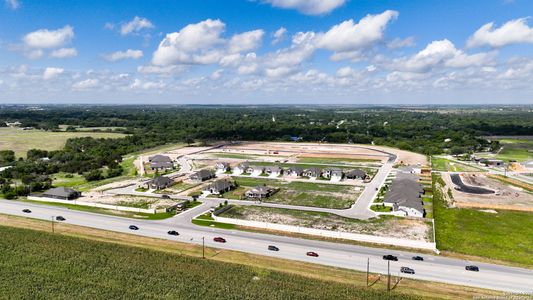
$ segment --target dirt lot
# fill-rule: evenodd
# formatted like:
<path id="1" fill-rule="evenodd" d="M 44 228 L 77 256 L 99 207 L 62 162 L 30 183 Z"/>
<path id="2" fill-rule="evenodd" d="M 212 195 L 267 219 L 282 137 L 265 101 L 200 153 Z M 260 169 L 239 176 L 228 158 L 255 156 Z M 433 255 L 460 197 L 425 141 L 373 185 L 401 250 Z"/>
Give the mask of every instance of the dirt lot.
<path id="1" fill-rule="evenodd" d="M 419 154 L 392 148 L 379 146 L 365 145 L 331 144 L 301 143 L 247 143 L 239 145 L 226 147 L 225 149 L 254 154 L 271 154 L 276 151 L 281 156 L 291 156 L 291 154 L 308 155 L 331 157 L 332 155 L 349 158 L 358 159 L 379 159 L 384 160 L 387 156 L 383 153 L 371 149 L 390 152 L 398 155 L 398 162 L 402 161 L 404 164 L 413 165 L 420 164 L 422 165 L 427 164 L 426 156 Z"/>
<path id="2" fill-rule="evenodd" d="M 274 208 L 258 207 L 246 206 L 248 207 L 234 207 L 220 215 L 222 217 L 235 218 L 253 221 L 268 222 L 287 225 L 307 227 L 311 228 L 372 235 L 385 237 L 402 238 L 430 242 L 432 234 L 432 229 L 430 224 L 424 220 L 420 220 L 392 217 L 383 217 L 363 221 L 341 217 L 333 214 L 290 210 Z"/>
<path id="3" fill-rule="evenodd" d="M 169 199 L 165 199 L 153 197 L 147 197 L 127 195 L 111 195 L 100 192 L 88 192 L 82 194 L 84 195 L 76 200 L 87 202 L 97 203 L 126 206 L 132 207 L 143 208 L 147 209 L 168 207 L 177 203 L 173 200 Z"/>
<path id="4" fill-rule="evenodd" d="M 455 190 L 449 174 L 444 175 L 443 178 L 447 186 L 445 189 L 447 192 L 449 187 L 452 192 L 454 202 L 457 207 L 475 207 L 491 209 L 503 209 L 516 210 L 533 211 L 533 194 L 527 192 L 517 187 L 507 185 L 497 180 L 489 178 L 483 173 L 462 173 L 461 176 L 463 182 L 468 185 L 488 188 L 496 191 L 496 194 L 471 194 Z"/>

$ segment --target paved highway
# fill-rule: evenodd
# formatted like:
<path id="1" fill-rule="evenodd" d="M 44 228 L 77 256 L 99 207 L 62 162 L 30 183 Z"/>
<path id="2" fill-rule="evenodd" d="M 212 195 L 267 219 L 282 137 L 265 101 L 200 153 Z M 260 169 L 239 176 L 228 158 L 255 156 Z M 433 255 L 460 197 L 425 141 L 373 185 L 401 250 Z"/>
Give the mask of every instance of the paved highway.
<path id="1" fill-rule="evenodd" d="M 362 271 L 366 270 L 367 259 L 370 258 L 370 270 L 374 273 L 387 274 L 387 262 L 381 258 L 386 254 L 393 254 L 399 258 L 399 262 L 391 262 L 391 274 L 399 275 L 400 267 L 405 266 L 413 268 L 417 273 L 413 275 L 403 274 L 403 277 L 485 288 L 510 292 L 524 292 L 533 293 L 533 270 L 480 263 L 476 263 L 460 260 L 428 255 L 424 255 L 425 261 L 412 261 L 411 257 L 418 254 L 413 252 L 397 251 L 287 237 L 230 230 L 226 230 L 196 226 L 190 223 L 180 222 L 170 219 L 159 221 L 138 220 L 71 210 L 63 208 L 12 201 L 0 200 L 0 213 L 46 220 L 51 220 L 51 217 L 60 215 L 66 218 L 65 223 L 100 229 L 196 244 L 201 244 L 203 236 L 207 246 L 293 260 L 313 263 Z M 480 267 L 480 272 L 465 271 L 464 266 L 474 264 Z M 228 241 L 224 244 L 214 242 L 213 237 L 222 236 Z M 167 235 L 167 231 L 172 229 L 177 231 L 181 234 L 177 237 Z M 280 248 L 279 252 L 267 251 L 268 245 L 274 245 Z M 307 251 L 313 251 L 319 254 L 317 258 L 305 256 Z M 128 225 L 136 225 L 140 228 L 137 232 L 129 230 Z M 31 209 L 32 213 L 28 214 L 21 212 L 25 208 Z M 194 209 L 186 214 L 190 216 L 195 213 Z"/>

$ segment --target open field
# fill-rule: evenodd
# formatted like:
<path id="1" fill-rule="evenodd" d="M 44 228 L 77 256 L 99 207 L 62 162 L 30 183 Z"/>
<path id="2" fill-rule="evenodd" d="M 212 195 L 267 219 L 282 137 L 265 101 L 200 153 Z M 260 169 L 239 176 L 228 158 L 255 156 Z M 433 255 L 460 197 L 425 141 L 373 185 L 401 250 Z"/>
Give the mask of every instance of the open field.
<path id="1" fill-rule="evenodd" d="M 349 208 L 357 199 L 361 191 L 356 191 L 355 187 L 346 185 L 320 184 L 320 182 L 289 182 L 278 180 L 257 178 L 233 177 L 233 179 L 238 186 L 237 188 L 223 195 L 223 197 L 233 199 L 241 199 L 245 192 L 251 188 L 260 185 L 266 185 L 270 187 L 279 188 L 279 191 L 270 197 L 263 200 L 264 202 L 304 206 L 309 206 L 329 208 Z"/>
<path id="2" fill-rule="evenodd" d="M 498 153 L 484 153 L 480 155 L 475 154 L 480 157 L 500 159 L 507 162 L 511 160 L 521 162 L 533 159 L 533 136 L 526 136 L 522 138 L 508 137 L 503 137 L 495 138 L 500 142 L 501 148 Z"/>
<path id="3" fill-rule="evenodd" d="M 496 213 L 471 209 L 456 209 L 447 207 L 444 200 L 444 195 L 441 189 L 443 181 L 438 175 L 434 174 L 434 195 L 433 199 L 437 246 L 439 250 L 455 252 L 475 256 L 480 256 L 496 260 L 506 261 L 532 268 L 533 264 L 533 240 L 531 236 L 531 228 L 533 228 L 533 213 L 512 211 L 497 210 Z"/>
<path id="4" fill-rule="evenodd" d="M 265 222 L 327 230 L 365 234 L 387 237 L 402 238 L 430 242 L 432 238 L 432 228 L 431 224 L 423 220 L 419 220 L 388 216 L 384 216 L 367 220 L 351 219 L 328 213 L 302 211 L 274 208 L 251 206 L 235 206 L 219 215 L 220 217 L 233 218 L 254 221 Z"/>
<path id="5" fill-rule="evenodd" d="M 437 157 L 432 157 L 431 161 L 432 165 L 432 169 L 436 171 L 453 172 L 478 172 L 482 171 L 482 169 L 473 167 L 468 165 L 451 161 L 445 158 Z"/>
<path id="6" fill-rule="evenodd" d="M 379 165 L 381 160 L 375 159 L 356 159 L 352 158 L 332 157 L 303 157 L 298 159 L 298 163 L 302 163 L 323 164 L 334 164 L 349 165 L 353 164 L 357 165 L 361 165 L 361 163 L 370 164 L 374 164 Z"/>
<path id="7" fill-rule="evenodd" d="M 17 157 L 25 157 L 27 151 L 31 149 L 54 150 L 59 150 L 63 148 L 67 139 L 71 138 L 80 137 L 109 138 L 117 138 L 124 137 L 125 134 L 101 132 L 50 132 L 38 130 L 24 130 L 16 128 L 0 128 L 0 150 L 14 150 Z"/>
<path id="8" fill-rule="evenodd" d="M 388 297 L 386 290 L 386 280 L 379 280 L 369 289 L 359 290 L 366 285 L 365 273 L 306 263 L 284 260 L 232 251 L 219 251 L 206 247 L 207 260 L 201 260 L 214 267 L 212 275 L 207 275 L 207 278 L 223 278 L 225 274 L 219 274 L 216 269 L 227 265 L 240 267 L 246 270 L 251 269 L 258 273 L 260 277 L 277 271 L 290 276 L 302 276 L 306 281 L 323 283 L 337 288 L 338 284 L 348 284 L 352 291 L 348 299 L 393 299 L 398 296 L 402 299 L 416 298 L 421 299 L 470 299 L 474 296 L 502 295 L 502 293 L 474 288 L 413 280 L 404 278 Z M 201 247 L 176 242 L 92 229 L 64 224 L 56 224 L 55 235 L 46 234 L 50 231 L 50 222 L 10 216 L 0 215 L 0 225 L 13 226 L 13 228 L 0 227 L 7 241 L 11 241 L 19 235 L 23 235 L 24 245 L 27 241 L 24 237 L 36 236 L 37 239 L 44 241 L 43 246 L 32 241 L 28 249 L 38 249 L 34 247 L 51 247 L 57 244 L 71 245 L 70 241 L 74 239 L 83 243 L 89 243 L 91 249 L 100 251 L 96 244 L 108 245 L 119 254 L 143 253 L 148 251 L 158 257 L 165 257 L 164 263 L 170 263 L 173 272 L 184 270 L 195 272 L 202 269 L 202 263 L 173 265 L 174 258 L 184 258 L 196 262 L 202 254 Z M 54 266 L 51 270 L 56 270 L 55 275 L 49 278 L 44 276 L 40 268 L 19 264 L 20 267 L 31 268 L 39 271 L 32 274 L 34 280 L 45 283 L 50 280 L 50 285 L 54 284 L 61 272 L 57 271 L 62 261 L 53 260 Z M 113 285 L 108 287 L 114 291 L 120 287 L 120 280 L 128 280 L 137 265 L 136 261 L 131 262 L 123 259 L 128 264 L 132 263 L 132 269 L 122 270 L 123 263 L 118 264 L 125 275 L 111 281 Z M 33 261 L 42 265 L 50 256 L 39 249 L 31 252 L 25 251 L 20 259 L 37 258 L 40 254 L 43 259 Z M 28 293 L 29 289 L 12 281 L 16 277 L 0 281 L 0 288 L 21 289 L 21 293 Z M 86 248 L 76 248 L 91 267 L 95 264 L 92 260 L 99 260 L 89 253 Z M 62 289 L 47 288 L 42 291 L 37 289 L 31 292 L 45 292 L 51 296 L 69 292 Z M 13 259 L 14 255 L 0 257 L 2 264 Z M 365 294 L 365 290 L 380 293 L 376 296 Z M 106 279 L 110 279 L 113 272 L 109 275 L 96 274 Z M 197 299 L 205 294 L 197 296 L 191 295 L 190 299 Z M 16 228 L 29 228 L 37 231 L 25 230 L 18 230 Z M 175 288 L 172 286 L 165 286 L 164 291 Z M 142 288 L 145 284 L 137 284 L 136 289 Z M 101 288 L 88 286 L 87 289 L 93 290 Z M 240 280 L 252 285 L 254 281 Z M 81 283 L 85 287 L 89 281 L 85 280 Z M 144 258 L 149 262 L 155 262 L 149 257 Z M 305 286 L 292 286 L 298 290 Z M 214 298 L 222 299 L 223 293 Z M 271 299 L 287 299 L 283 297 L 277 298 L 267 297 Z M 76 263 L 73 259 L 77 254 L 68 261 Z M 149 266 L 147 271 L 156 270 Z M 76 280 L 72 275 L 68 280 Z M 204 287 L 200 287 L 197 291 L 203 291 Z M 29 294 L 27 298 L 37 298 Z M 6 270 L 12 271 L 12 266 L 10 262 L 10 268 Z M 98 283 L 103 279 L 96 278 Z M 324 296 L 324 300 L 332 297 Z M 156 272 L 154 278 L 159 278 Z M 198 279 L 194 278 L 192 285 Z M 187 269 L 181 266 L 192 267 Z M 211 286 L 210 282 L 205 286 Z M 160 267 L 158 262 L 155 266 Z"/>
<path id="9" fill-rule="evenodd" d="M 160 298 L 163 294 L 165 298 L 198 299 L 272 298 L 313 299 L 333 298 L 338 299 L 351 299 L 354 295 L 353 286 L 339 283 L 325 282 L 274 271 L 266 272 L 243 266 L 142 249 L 84 240 L 79 238 L 66 237 L 33 231 L 6 227 L 0 227 L 3 239 L 0 243 L 0 248 L 4 249 L 1 261 L 2 268 L 0 290 L 1 295 L 17 295 L 23 298 L 34 298 L 111 299 L 115 298 L 138 299 Z M 366 299 L 379 299 L 382 292 L 359 289 L 356 294 Z"/>
<path id="10" fill-rule="evenodd" d="M 123 130 L 127 128 L 122 127 L 89 127 L 73 126 L 76 130 L 77 131 L 108 131 Z M 58 126 L 61 131 L 66 131 L 66 130 L 70 125 L 60 125 Z"/>

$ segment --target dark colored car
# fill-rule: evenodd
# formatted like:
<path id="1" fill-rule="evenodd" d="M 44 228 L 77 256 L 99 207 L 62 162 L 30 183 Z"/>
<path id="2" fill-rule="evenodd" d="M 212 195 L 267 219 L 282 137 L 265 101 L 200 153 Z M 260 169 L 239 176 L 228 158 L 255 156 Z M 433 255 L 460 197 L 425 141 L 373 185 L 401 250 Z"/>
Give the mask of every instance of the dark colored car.
<path id="1" fill-rule="evenodd" d="M 57 216 L 56 219 L 58 221 L 65 221 L 66 219 L 65 218 L 61 216 Z"/>
<path id="2" fill-rule="evenodd" d="M 271 245 L 269 245 L 268 248 L 268 250 L 273 251 L 279 251 L 279 248 L 275 246 Z"/>
<path id="3" fill-rule="evenodd" d="M 384 255 L 383 258 L 385 260 L 398 261 L 398 258 L 396 256 L 390 255 Z"/>
<path id="4" fill-rule="evenodd" d="M 139 230 L 139 228 L 138 227 L 134 225 L 130 225 L 129 228 L 131 230 Z"/>
<path id="5" fill-rule="evenodd" d="M 415 274 L 415 271 L 412 269 L 408 267 L 401 267 L 400 271 L 402 272 L 400 273 Z"/>
<path id="6" fill-rule="evenodd" d="M 314 257 L 318 257 L 319 255 L 315 252 L 309 251 L 311 252 L 307 252 L 306 255 L 309 256 Z"/>
<path id="7" fill-rule="evenodd" d="M 414 256 L 413 255 L 412 260 L 420 261 L 424 261 L 424 258 L 420 256 Z"/>
<path id="8" fill-rule="evenodd" d="M 27 213 L 31 213 L 31 210 L 29 209 L 23 209 L 22 212 Z"/>
<path id="9" fill-rule="evenodd" d="M 162 195 L 161 198 L 166 199 L 170 199 L 170 196 L 168 195 Z"/>
<path id="10" fill-rule="evenodd" d="M 216 242 L 222 243 L 226 243 L 226 240 L 224 238 L 220 237 L 215 237 L 213 240 Z"/>
<path id="11" fill-rule="evenodd" d="M 170 235 L 177 236 L 180 234 L 178 232 L 174 230 L 171 230 L 167 232 L 169 236 Z"/>
<path id="12" fill-rule="evenodd" d="M 464 268 L 468 271 L 470 271 L 479 272 L 479 268 L 477 266 L 471 265 L 469 265 Z"/>

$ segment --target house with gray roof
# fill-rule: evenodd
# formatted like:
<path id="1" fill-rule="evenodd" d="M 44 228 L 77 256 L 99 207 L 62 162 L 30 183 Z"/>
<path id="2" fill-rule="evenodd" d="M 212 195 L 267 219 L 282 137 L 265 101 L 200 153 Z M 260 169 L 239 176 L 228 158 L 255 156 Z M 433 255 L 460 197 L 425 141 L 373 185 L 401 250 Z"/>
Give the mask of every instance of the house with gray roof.
<path id="1" fill-rule="evenodd" d="M 323 175 L 326 178 L 331 180 L 332 181 L 341 181 L 344 175 L 342 169 L 338 168 L 328 168 L 324 170 Z"/>
<path id="2" fill-rule="evenodd" d="M 203 189 L 204 192 L 207 192 L 211 194 L 220 195 L 226 192 L 228 192 L 235 186 L 233 182 L 229 180 L 225 179 L 221 179 L 214 182 L 210 184 Z"/>
<path id="3" fill-rule="evenodd" d="M 366 172 L 362 170 L 358 169 L 347 171 L 345 175 L 347 179 L 364 179 L 368 176 Z"/>
<path id="4" fill-rule="evenodd" d="M 149 157 L 150 169 L 152 170 L 156 170 L 160 171 L 165 170 L 173 170 L 175 166 L 171 158 L 167 156 L 163 155 L 154 155 L 156 156 Z"/>
<path id="5" fill-rule="evenodd" d="M 242 162 L 235 167 L 233 171 L 234 174 L 239 175 L 245 173 L 249 167 L 250 166 L 248 162 Z"/>
<path id="6" fill-rule="evenodd" d="M 322 174 L 322 170 L 318 168 L 314 167 L 315 168 L 310 168 L 304 171 L 303 175 L 310 178 L 317 178 L 321 176 Z"/>
<path id="7" fill-rule="evenodd" d="M 425 213 L 421 196 L 424 192 L 423 186 L 418 182 L 419 178 L 416 174 L 402 172 L 398 172 L 396 177 L 393 181 L 384 199 L 384 204 L 393 207 L 393 211 L 402 213 L 406 216 L 420 217 L 424 217 Z"/>
<path id="8" fill-rule="evenodd" d="M 277 191 L 274 188 L 263 185 L 259 185 L 247 191 L 246 192 L 245 194 L 247 198 L 258 199 L 262 199 L 267 198 L 274 194 Z"/>
<path id="9" fill-rule="evenodd" d="M 278 166 L 266 166 L 264 172 L 271 177 L 276 177 L 280 176 L 283 172 L 282 168 Z"/>
<path id="10" fill-rule="evenodd" d="M 304 169 L 300 167 L 296 166 L 291 166 L 293 167 L 288 168 L 286 174 L 287 174 L 292 177 L 299 177 L 303 175 L 304 171 Z"/>
<path id="11" fill-rule="evenodd" d="M 216 173 L 212 170 L 206 169 L 202 169 L 190 175 L 190 179 L 195 181 L 198 182 L 202 182 L 216 177 Z"/>
<path id="12" fill-rule="evenodd" d="M 81 192 L 79 192 L 73 189 L 66 187 L 55 187 L 57 188 L 52 188 L 42 193 L 42 197 L 57 199 L 64 200 L 73 200 L 81 196 Z"/>
<path id="13" fill-rule="evenodd" d="M 148 189 L 162 190 L 171 186 L 175 183 L 174 180 L 164 176 L 160 176 L 148 181 L 146 184 Z"/>
<path id="14" fill-rule="evenodd" d="M 217 162 L 215 165 L 216 172 L 220 174 L 221 173 L 225 173 L 230 170 L 230 164 L 226 162 Z"/>
<path id="15" fill-rule="evenodd" d="M 259 176 L 264 172 L 265 168 L 262 166 L 252 165 L 246 169 L 246 173 L 248 173 L 252 175 L 253 176 Z"/>

